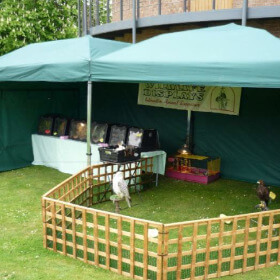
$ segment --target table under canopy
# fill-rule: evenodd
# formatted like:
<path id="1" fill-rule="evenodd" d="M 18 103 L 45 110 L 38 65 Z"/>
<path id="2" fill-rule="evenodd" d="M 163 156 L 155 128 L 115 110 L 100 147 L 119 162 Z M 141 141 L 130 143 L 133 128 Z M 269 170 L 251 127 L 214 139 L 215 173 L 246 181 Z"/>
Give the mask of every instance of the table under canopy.
<path id="1" fill-rule="evenodd" d="M 87 143 L 85 142 L 68 139 L 61 139 L 57 137 L 51 136 L 46 136 L 34 134 L 32 136 L 32 145 L 34 157 L 33 165 L 42 165 L 54 168 L 60 171 L 65 173 L 74 174 L 85 168 L 86 168 L 87 164 L 85 160 L 85 152 Z M 164 175 L 165 171 L 166 156 L 166 152 L 159 150 L 158 151 L 144 152 L 141 153 L 141 158 L 153 157 L 153 173 L 158 174 Z M 95 144 L 91 144 L 92 156 L 91 155 L 93 165 L 100 164 L 100 159 L 98 150 L 99 146 Z"/>

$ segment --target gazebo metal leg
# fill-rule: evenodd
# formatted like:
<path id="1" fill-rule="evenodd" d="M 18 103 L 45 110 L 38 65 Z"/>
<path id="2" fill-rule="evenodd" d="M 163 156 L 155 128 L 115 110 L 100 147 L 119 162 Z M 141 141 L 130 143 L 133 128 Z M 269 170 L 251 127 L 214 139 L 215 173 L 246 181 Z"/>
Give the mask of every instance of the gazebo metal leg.
<path id="1" fill-rule="evenodd" d="M 91 128 L 92 110 L 92 82 L 90 81 L 88 81 L 87 94 L 87 165 L 90 166 L 91 164 L 91 154 L 92 156 L 91 149 Z"/>

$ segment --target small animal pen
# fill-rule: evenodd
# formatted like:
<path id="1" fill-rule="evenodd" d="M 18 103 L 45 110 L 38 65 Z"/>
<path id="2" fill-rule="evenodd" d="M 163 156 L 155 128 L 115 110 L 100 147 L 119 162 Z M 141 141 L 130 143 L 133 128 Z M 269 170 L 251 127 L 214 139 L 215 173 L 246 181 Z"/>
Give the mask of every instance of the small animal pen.
<path id="1" fill-rule="evenodd" d="M 57 252 L 118 273 L 136 279 L 207 279 L 240 273 L 280 264 L 280 237 L 279 232 L 280 210 L 276 210 L 221 218 L 208 219 L 167 224 L 140 219 L 94 209 L 94 205 L 109 199 L 111 192 L 109 188 L 110 181 L 117 168 L 112 164 L 102 164 L 89 167 L 72 176 L 51 190 L 42 197 L 43 226 L 44 234 L 44 247 Z M 141 159 L 137 164 L 130 164 L 121 166 L 129 183 L 130 192 L 138 192 L 145 179 L 152 179 L 146 174 L 152 174 L 153 162 L 152 158 Z M 152 237 L 148 234 L 150 229 L 156 229 L 158 233 L 157 237 Z"/>

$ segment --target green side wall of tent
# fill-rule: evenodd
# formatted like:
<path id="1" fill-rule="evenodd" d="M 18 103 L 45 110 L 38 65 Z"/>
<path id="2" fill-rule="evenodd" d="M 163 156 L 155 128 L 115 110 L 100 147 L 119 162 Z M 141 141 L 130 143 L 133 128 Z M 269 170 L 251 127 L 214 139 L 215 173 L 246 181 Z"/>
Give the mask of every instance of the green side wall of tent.
<path id="1" fill-rule="evenodd" d="M 273 185 L 279 185 L 280 171 L 279 159 L 280 155 L 280 89 L 266 89 L 244 88 L 242 92 L 240 115 L 236 116 L 198 112 L 194 113 L 194 149 L 197 154 L 216 156 L 220 156 L 222 160 L 222 177 L 255 182 L 260 178 Z M 70 118 L 86 119 L 86 85 L 82 83 L 69 84 L 31 83 L 20 85 L 13 84 L 0 84 L 0 171 L 2 171 L 29 166 L 33 160 L 31 140 L 31 134 L 37 131 L 38 121 L 40 116 L 47 113 L 62 114 Z M 184 143 L 186 136 L 187 112 L 184 111 L 137 105 L 138 84 L 93 83 L 93 120 L 124 124 L 146 128 L 157 128 L 160 135 L 161 147 L 171 155 Z"/>

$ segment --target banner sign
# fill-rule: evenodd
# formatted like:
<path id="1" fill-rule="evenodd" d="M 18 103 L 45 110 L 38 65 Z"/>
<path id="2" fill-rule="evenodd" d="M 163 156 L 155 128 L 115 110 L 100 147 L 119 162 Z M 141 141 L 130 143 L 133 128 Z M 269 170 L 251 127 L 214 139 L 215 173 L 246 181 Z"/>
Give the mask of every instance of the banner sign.
<path id="1" fill-rule="evenodd" d="M 176 109 L 183 110 L 187 110 L 220 113 L 234 115 L 238 115 L 239 111 L 241 95 L 241 88 L 223 87 L 195 86 L 183 85 L 165 84 L 139 83 L 138 104 L 152 106 Z"/>

